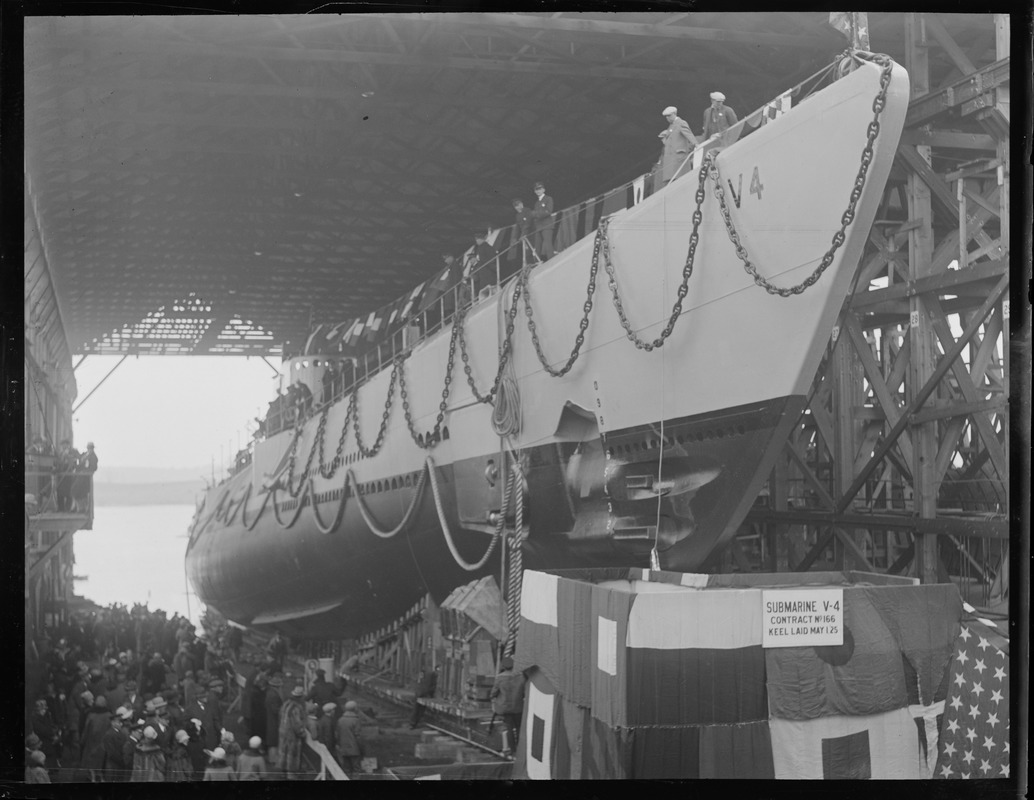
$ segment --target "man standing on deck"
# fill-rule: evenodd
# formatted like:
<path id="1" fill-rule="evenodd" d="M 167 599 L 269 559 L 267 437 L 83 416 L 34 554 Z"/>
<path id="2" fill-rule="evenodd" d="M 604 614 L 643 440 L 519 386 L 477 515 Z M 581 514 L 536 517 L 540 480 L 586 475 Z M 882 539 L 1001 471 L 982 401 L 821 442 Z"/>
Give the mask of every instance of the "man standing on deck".
<path id="1" fill-rule="evenodd" d="M 483 289 L 496 283 L 496 270 L 493 262 L 497 255 L 495 247 L 487 241 L 487 234 L 480 231 L 474 234 L 475 242 L 472 261 L 469 267 L 470 274 L 465 274 L 465 279 L 473 275 L 475 296 L 479 295 Z"/>
<path id="2" fill-rule="evenodd" d="M 668 127 L 657 136 L 663 140 L 663 147 L 661 159 L 661 180 L 663 184 L 671 180 L 697 143 L 696 139 L 687 123 L 677 115 L 677 107 L 669 106 L 663 110 L 662 114 L 669 123 Z"/>
<path id="3" fill-rule="evenodd" d="M 533 245 L 542 261 L 546 261 L 553 257 L 554 253 L 553 246 L 553 199 L 545 194 L 545 186 L 539 182 L 535 184 L 534 189 L 537 199 L 531 214 L 535 224 L 535 234 L 533 238 Z"/>
<path id="4" fill-rule="evenodd" d="M 723 132 L 738 122 L 737 116 L 731 108 L 724 106 L 725 97 L 723 93 L 717 91 L 710 94 L 711 104 L 703 113 L 703 139 L 705 140 L 714 134 Z M 728 144 L 723 137 L 718 141 L 720 145 L 724 146 Z"/>

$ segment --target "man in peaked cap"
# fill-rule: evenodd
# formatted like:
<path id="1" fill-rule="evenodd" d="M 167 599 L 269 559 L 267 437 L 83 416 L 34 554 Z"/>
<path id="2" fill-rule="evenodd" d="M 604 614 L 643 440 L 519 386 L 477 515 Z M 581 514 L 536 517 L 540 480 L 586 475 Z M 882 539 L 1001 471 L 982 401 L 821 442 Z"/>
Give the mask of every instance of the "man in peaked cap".
<path id="1" fill-rule="evenodd" d="M 730 108 L 724 105 L 725 95 L 718 91 L 710 93 L 711 104 L 703 113 L 703 136 L 704 140 L 717 133 L 722 133 L 738 122 L 735 112 Z"/>
<path id="2" fill-rule="evenodd" d="M 534 222 L 533 246 L 543 262 L 553 257 L 554 253 L 553 240 L 554 206 L 552 197 L 547 195 L 544 184 L 536 181 L 533 188 L 536 196 L 536 201 L 531 211 L 531 216 Z"/>
<path id="3" fill-rule="evenodd" d="M 697 141 L 688 124 L 679 117 L 675 106 L 668 106 L 662 111 L 662 115 L 668 122 L 668 127 L 657 135 L 662 139 L 663 147 L 660 165 L 662 182 L 666 183 L 671 180 L 696 145 Z"/>

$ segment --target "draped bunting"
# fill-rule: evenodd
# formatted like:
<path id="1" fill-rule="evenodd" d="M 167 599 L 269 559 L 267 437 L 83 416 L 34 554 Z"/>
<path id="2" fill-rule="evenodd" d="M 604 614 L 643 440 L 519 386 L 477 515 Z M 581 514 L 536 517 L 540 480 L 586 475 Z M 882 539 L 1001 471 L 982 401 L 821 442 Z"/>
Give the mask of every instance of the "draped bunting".
<path id="1" fill-rule="evenodd" d="M 938 749 L 938 720 L 945 716 L 946 670 L 961 606 L 953 585 L 893 585 L 896 579 L 873 576 L 880 585 L 856 585 L 866 577 L 855 573 L 817 573 L 806 576 L 810 587 L 844 586 L 845 643 L 837 647 L 762 648 L 762 588 L 799 585 L 804 575 L 702 575 L 614 568 L 525 572 L 515 666 L 527 674 L 532 686 L 513 775 L 519 778 L 929 778 Z"/>

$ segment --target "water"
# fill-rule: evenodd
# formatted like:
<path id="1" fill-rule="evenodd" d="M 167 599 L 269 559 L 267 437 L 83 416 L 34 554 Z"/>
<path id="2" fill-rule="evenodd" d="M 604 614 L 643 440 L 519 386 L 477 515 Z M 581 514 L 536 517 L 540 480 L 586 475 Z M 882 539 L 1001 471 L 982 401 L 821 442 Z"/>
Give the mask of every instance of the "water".
<path id="1" fill-rule="evenodd" d="M 75 593 L 103 606 L 119 603 L 131 608 L 134 603 L 146 604 L 150 610 L 164 609 L 170 617 L 174 611 L 188 617 L 200 630 L 200 616 L 203 610 L 191 587 L 189 599 L 184 567 L 188 527 L 194 512 L 194 505 L 100 506 L 95 508 L 93 530 L 74 533 L 75 575 L 87 576 L 86 580 L 75 581 Z"/>

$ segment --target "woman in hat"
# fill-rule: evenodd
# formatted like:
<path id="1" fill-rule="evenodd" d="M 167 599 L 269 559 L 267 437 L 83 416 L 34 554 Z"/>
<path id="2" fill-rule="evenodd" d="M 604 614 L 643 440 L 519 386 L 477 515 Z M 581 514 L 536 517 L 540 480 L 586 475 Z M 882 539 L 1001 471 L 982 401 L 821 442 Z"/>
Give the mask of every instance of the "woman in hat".
<path id="1" fill-rule="evenodd" d="M 175 732 L 174 741 L 167 761 L 166 776 L 166 782 L 187 782 L 193 780 L 194 768 L 188 749 L 190 737 L 186 730 L 180 729 Z"/>
<path id="2" fill-rule="evenodd" d="M 157 742 L 158 735 L 156 730 L 148 724 L 143 731 L 143 737 L 136 746 L 135 751 L 131 781 L 136 782 L 164 782 L 166 769 L 166 758 Z"/>
<path id="3" fill-rule="evenodd" d="M 238 758 L 237 773 L 239 781 L 250 781 L 263 780 L 266 772 L 265 759 L 261 751 L 262 739 L 257 736 L 252 736 L 248 742 L 248 748 L 244 750 Z"/>
<path id="4" fill-rule="evenodd" d="M 41 750 L 34 750 L 29 754 L 26 765 L 25 772 L 25 783 L 32 784 L 51 783 L 50 777 L 45 768 L 46 756 Z"/>
<path id="5" fill-rule="evenodd" d="M 308 737 L 305 708 L 303 704 L 304 690 L 301 686 L 295 686 L 281 708 L 279 722 L 279 756 L 277 765 L 287 779 L 296 779 L 300 777 L 303 745 Z"/>
<path id="6" fill-rule="evenodd" d="M 209 763 L 204 773 L 203 781 L 236 781 L 237 777 L 235 772 L 227 763 L 225 750 L 221 747 L 217 747 L 213 750 L 204 750 L 209 757 Z"/>

